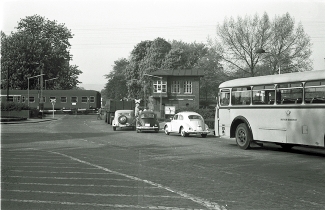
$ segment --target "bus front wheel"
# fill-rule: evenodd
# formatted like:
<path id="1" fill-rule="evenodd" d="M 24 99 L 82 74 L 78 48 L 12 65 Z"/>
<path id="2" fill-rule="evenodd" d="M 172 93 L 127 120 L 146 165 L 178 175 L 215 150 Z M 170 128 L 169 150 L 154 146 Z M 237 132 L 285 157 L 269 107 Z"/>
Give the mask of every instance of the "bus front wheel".
<path id="1" fill-rule="evenodd" d="M 248 127 L 245 123 L 242 123 L 238 125 L 236 129 L 236 142 L 237 144 L 240 148 L 245 150 L 250 148 L 250 143 L 253 141 L 251 132 Z"/>

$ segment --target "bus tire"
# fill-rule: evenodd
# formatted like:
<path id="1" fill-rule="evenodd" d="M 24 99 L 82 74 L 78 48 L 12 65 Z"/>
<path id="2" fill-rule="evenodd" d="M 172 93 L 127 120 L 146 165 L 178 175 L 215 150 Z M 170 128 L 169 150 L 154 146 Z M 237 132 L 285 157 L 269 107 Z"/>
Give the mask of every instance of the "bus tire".
<path id="1" fill-rule="evenodd" d="M 250 148 L 250 143 L 253 141 L 252 134 L 248 127 L 246 123 L 242 123 L 237 126 L 235 135 L 237 144 L 240 148 L 245 150 Z"/>

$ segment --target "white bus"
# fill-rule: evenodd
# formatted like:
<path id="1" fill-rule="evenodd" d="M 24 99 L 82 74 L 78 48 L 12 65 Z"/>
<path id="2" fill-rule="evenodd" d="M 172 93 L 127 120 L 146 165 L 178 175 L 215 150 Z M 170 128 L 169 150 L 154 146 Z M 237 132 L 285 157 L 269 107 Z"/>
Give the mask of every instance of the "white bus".
<path id="1" fill-rule="evenodd" d="M 283 148 L 288 149 L 296 145 L 306 145 L 311 146 L 324 147 L 325 143 L 325 70 L 313 71 L 273 75 L 237 79 L 224 82 L 219 87 L 218 105 L 216 110 L 215 125 L 215 130 L 216 136 L 224 137 L 235 138 L 238 146 L 243 149 L 248 149 L 253 141 L 257 143 L 266 142 L 273 142 L 282 146 Z"/>

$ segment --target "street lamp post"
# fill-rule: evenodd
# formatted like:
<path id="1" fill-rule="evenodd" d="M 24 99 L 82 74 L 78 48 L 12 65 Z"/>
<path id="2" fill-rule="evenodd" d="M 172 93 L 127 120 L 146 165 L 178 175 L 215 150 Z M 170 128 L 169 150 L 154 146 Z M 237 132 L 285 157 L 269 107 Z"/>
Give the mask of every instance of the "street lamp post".
<path id="1" fill-rule="evenodd" d="M 52 79 L 45 80 L 45 91 L 46 89 L 46 82 L 49 81 L 53 80 L 58 79 L 57 76 L 56 78 L 52 78 Z"/>
<path id="2" fill-rule="evenodd" d="M 28 77 L 28 107 L 29 105 L 29 79 L 42 76 L 45 74 L 39 74 L 41 75 L 31 76 L 33 77 Z"/>
<path id="3" fill-rule="evenodd" d="M 144 76 L 155 77 L 160 79 L 161 90 L 160 91 L 160 116 L 162 119 L 162 92 L 163 88 L 162 87 L 162 78 L 164 77 L 161 77 L 153 75 L 148 74 L 144 74 Z"/>

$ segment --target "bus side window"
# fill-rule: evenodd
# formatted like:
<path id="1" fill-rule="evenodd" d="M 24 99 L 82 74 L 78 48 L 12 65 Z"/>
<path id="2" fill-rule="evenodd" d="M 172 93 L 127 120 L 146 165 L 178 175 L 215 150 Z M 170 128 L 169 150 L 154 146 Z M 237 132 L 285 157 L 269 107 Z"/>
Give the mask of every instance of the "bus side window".
<path id="1" fill-rule="evenodd" d="M 220 105 L 223 106 L 228 106 L 230 102 L 230 91 L 227 89 L 223 90 L 221 90 L 220 99 Z"/>
<path id="2" fill-rule="evenodd" d="M 305 85 L 305 103 L 315 103 L 313 104 L 320 103 L 325 103 L 325 81 L 314 81 L 312 82 L 307 82 Z"/>

